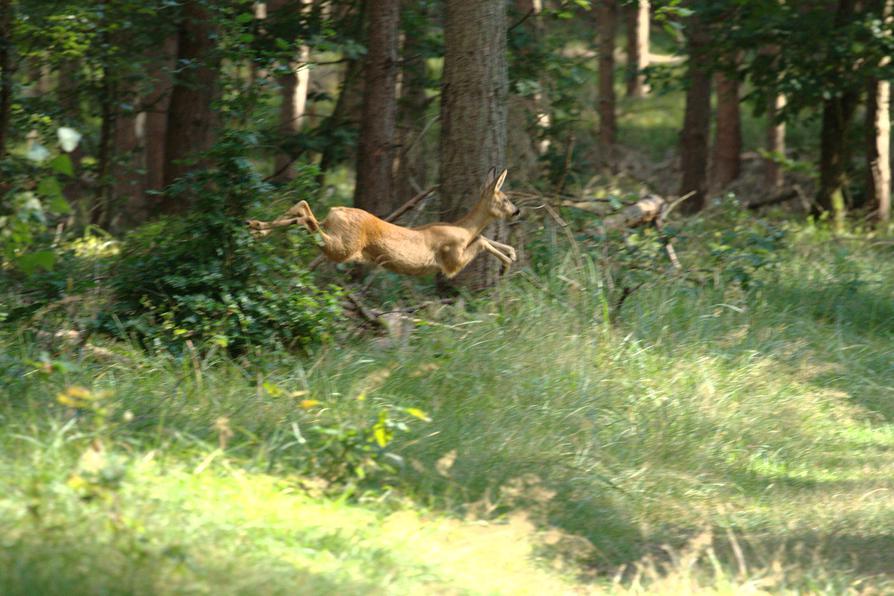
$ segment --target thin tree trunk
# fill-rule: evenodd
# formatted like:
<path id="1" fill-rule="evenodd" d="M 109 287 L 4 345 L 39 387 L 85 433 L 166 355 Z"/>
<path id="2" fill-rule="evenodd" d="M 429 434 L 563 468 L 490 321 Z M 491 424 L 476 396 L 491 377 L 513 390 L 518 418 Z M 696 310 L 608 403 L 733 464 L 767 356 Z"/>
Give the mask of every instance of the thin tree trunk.
<path id="1" fill-rule="evenodd" d="M 165 153 L 169 111 L 173 86 L 172 73 L 175 67 L 178 50 L 178 37 L 171 34 L 164 39 L 159 53 L 150 57 L 149 79 L 154 82 L 153 88 L 142 101 L 145 107 L 143 129 L 142 133 L 145 147 L 146 191 L 162 191 L 166 182 L 165 167 L 167 161 Z M 152 197 L 147 197 L 147 208 L 151 210 L 153 201 Z"/>
<path id="2" fill-rule="evenodd" d="M 820 169 L 820 179 L 817 197 L 817 206 L 819 211 L 831 211 L 837 226 L 842 226 L 846 212 L 845 194 L 847 190 L 847 165 L 849 158 L 845 136 L 858 104 L 858 94 L 850 89 L 839 95 L 824 101 L 822 117 Z M 845 26 L 853 16 L 855 9 L 855 0 L 839 0 L 834 22 L 838 28 Z"/>
<path id="3" fill-rule="evenodd" d="M 118 111 L 116 107 L 119 103 L 118 84 L 115 69 L 111 63 L 111 52 L 104 52 L 102 56 L 101 81 L 101 119 L 99 145 L 97 153 L 97 179 L 96 200 L 90 212 L 90 222 L 101 227 L 107 226 L 111 216 L 112 162 L 114 155 L 113 139 L 115 134 Z M 103 47 L 108 48 L 112 47 L 113 41 L 106 27 L 107 23 L 103 23 L 101 38 Z M 101 0 L 102 4 L 106 6 L 107 0 Z"/>
<path id="4" fill-rule="evenodd" d="M 645 81 L 645 76 L 641 72 L 650 64 L 650 0 L 635 0 L 624 7 L 626 19 L 627 45 L 627 86 L 626 93 L 628 97 L 641 97 L 649 91 Z"/>
<path id="5" fill-rule="evenodd" d="M 771 155 L 764 162 L 764 175 L 767 186 L 772 189 L 777 189 L 782 186 L 784 178 L 784 172 L 776 156 L 785 156 L 785 123 L 777 121 L 779 113 L 785 107 L 786 99 L 784 94 L 775 93 L 771 95 L 768 103 L 767 116 L 766 142 L 765 149 Z"/>
<path id="6" fill-rule="evenodd" d="M 891 176 L 890 153 L 890 82 L 883 80 L 871 80 L 867 95 L 866 121 L 868 178 L 867 183 L 867 200 L 876 210 L 876 220 L 884 226 L 891 220 Z M 890 21 L 894 7 L 894 0 L 880 0 L 874 7 L 885 21 Z M 880 62 L 879 67 L 886 67 L 892 59 L 886 55 Z"/>
<path id="7" fill-rule="evenodd" d="M 858 100 L 857 93 L 848 92 L 839 97 L 824 101 L 821 136 L 820 179 L 817 201 L 820 210 L 832 212 L 837 224 L 842 224 L 846 213 L 845 194 L 847 190 L 847 165 L 849 158 L 845 136 L 857 106 Z"/>
<path id="8" fill-rule="evenodd" d="M 545 108 L 542 92 L 538 91 L 531 95 L 521 95 L 510 92 L 508 109 L 506 159 L 514 182 L 525 182 L 540 178 L 540 157 L 549 147 L 549 141 L 544 133 L 549 126 L 550 118 Z M 517 64 L 523 69 L 528 69 L 533 57 L 536 61 L 536 48 L 543 38 L 543 26 L 540 16 L 543 6 L 542 0 L 515 0 L 515 12 L 511 15 L 510 22 L 521 22 L 527 43 L 517 49 L 513 65 Z M 541 88 L 546 87 L 543 75 L 538 76 Z"/>
<path id="9" fill-rule="evenodd" d="M 0 158 L 5 157 L 11 111 L 12 99 L 12 66 L 13 62 L 12 57 L 13 50 L 12 39 L 13 8 L 10 0 L 0 0 Z"/>
<path id="10" fill-rule="evenodd" d="M 478 199 L 486 174 L 491 167 L 503 168 L 506 159 L 508 72 L 506 58 L 506 4 L 501 0 L 447 0 L 444 31 L 445 49 L 441 104 L 440 189 L 444 216 L 453 219 L 465 214 Z M 499 274 L 499 263 L 495 259 L 479 257 L 459 276 L 458 283 L 473 287 L 482 287 L 495 282 Z M 505 226 L 495 226 L 496 240 L 505 239 Z"/>
<path id="11" fill-rule="evenodd" d="M 400 6 L 399 0 L 378 0 L 369 6 L 368 49 L 365 65 L 364 97 L 362 110 L 360 134 L 358 141 L 357 172 L 354 200 L 354 206 L 384 217 L 398 205 L 394 196 L 392 174 L 396 145 L 396 87 L 398 67 L 397 53 Z"/>
<path id="12" fill-rule="evenodd" d="M 321 191 L 325 191 L 325 177 L 330 170 L 344 159 L 344 144 L 331 137 L 340 129 L 349 127 L 354 128 L 359 118 L 362 106 L 363 82 L 362 62 L 356 59 L 349 59 L 346 61 L 338 98 L 332 112 L 319 127 L 320 134 L 330 136 L 331 140 L 325 145 L 320 157 L 317 181 Z M 356 38 L 362 35 L 365 19 L 366 2 L 360 3 L 353 22 L 347 33 Z M 336 20 L 343 21 L 347 19 L 352 8 L 351 4 L 335 5 L 324 3 L 321 7 L 322 11 L 331 10 L 335 12 L 340 8 L 344 13 L 336 16 Z"/>
<path id="13" fill-rule="evenodd" d="M 395 174 L 395 196 L 400 202 L 419 193 L 428 183 L 427 153 L 425 139 L 420 137 L 424 130 L 428 103 L 426 92 L 428 73 L 424 54 L 422 31 L 410 27 L 409 22 L 403 26 L 404 32 L 401 56 L 400 97 L 398 104 L 397 126 L 400 148 L 396 159 Z M 419 4 L 411 0 L 404 0 L 403 5 L 404 14 L 414 10 L 425 10 L 415 7 Z M 429 16 L 424 13 L 418 16 L 425 17 Z"/>
<path id="14" fill-rule="evenodd" d="M 616 101 L 614 87 L 614 72 L 615 68 L 614 53 L 617 30 L 618 10 L 617 0 L 597 0 L 595 6 L 598 33 L 599 73 L 599 111 L 600 122 L 599 137 L 604 149 L 610 154 L 617 139 L 616 110 Z"/>
<path id="15" fill-rule="evenodd" d="M 290 61 L 288 73 L 278 76 L 277 81 L 279 85 L 281 98 L 280 105 L 278 131 L 282 139 L 286 139 L 301 131 L 305 117 L 306 103 L 309 86 L 310 72 L 307 65 L 311 51 L 307 45 L 301 45 L 296 60 Z M 274 181 L 285 182 L 294 178 L 295 170 L 291 166 L 295 158 L 286 153 L 277 153 L 274 162 Z M 309 0 L 277 0 L 267 3 L 272 17 L 281 10 L 299 11 L 304 10 L 309 3 Z"/>
<path id="16" fill-rule="evenodd" d="M 209 149 L 214 143 L 217 120 L 212 103 L 217 96 L 218 74 L 217 60 L 214 56 L 215 31 L 211 13 L 202 0 L 186 0 L 182 6 L 181 20 L 178 29 L 178 64 L 186 64 L 178 74 L 174 82 L 169 109 L 165 150 L 166 160 L 164 181 L 166 186 L 195 167 L 194 161 L 198 154 Z M 168 212 L 178 212 L 187 208 L 182 199 L 176 203 L 168 196 L 163 209 Z"/>
<path id="17" fill-rule="evenodd" d="M 331 135 L 340 128 L 355 125 L 354 115 L 362 97 L 362 73 L 361 62 L 357 60 L 348 60 L 345 66 L 338 98 L 332 112 L 320 127 L 322 134 Z M 322 190 L 326 174 L 336 165 L 342 161 L 342 145 L 334 140 L 327 143 L 321 154 L 317 181 Z"/>
<path id="18" fill-rule="evenodd" d="M 73 58 L 63 60 L 58 75 L 58 83 L 56 91 L 57 98 L 67 125 L 76 125 L 80 119 L 80 82 L 78 78 L 81 67 L 80 60 Z"/>
<path id="19" fill-rule="evenodd" d="M 680 207 L 684 213 L 696 213 L 706 206 L 708 142 L 711 108 L 710 104 L 711 86 L 710 64 L 707 49 L 709 38 L 700 21 L 696 16 L 690 16 L 687 25 L 687 31 L 689 62 L 688 67 L 689 80 L 687 89 L 684 121 L 680 145 L 682 177 L 680 196 L 694 192 L 692 197 L 682 203 Z"/>
<path id="20" fill-rule="evenodd" d="M 717 103 L 715 137 L 711 162 L 712 166 L 712 188 L 722 189 L 739 177 L 741 166 L 742 139 L 739 96 L 739 81 L 719 71 L 715 76 Z"/>
<path id="21" fill-rule="evenodd" d="M 109 226 L 116 229 L 131 227 L 143 222 L 147 214 L 144 204 L 146 176 L 142 172 L 144 161 L 144 152 L 138 132 L 138 114 L 128 111 L 123 111 L 119 106 L 116 110 L 113 138 L 113 159 L 110 165 L 112 207 L 115 211 L 110 214 Z M 121 96 L 130 105 L 137 105 L 136 89 L 130 89 Z M 121 106 L 120 100 L 116 105 Z"/>

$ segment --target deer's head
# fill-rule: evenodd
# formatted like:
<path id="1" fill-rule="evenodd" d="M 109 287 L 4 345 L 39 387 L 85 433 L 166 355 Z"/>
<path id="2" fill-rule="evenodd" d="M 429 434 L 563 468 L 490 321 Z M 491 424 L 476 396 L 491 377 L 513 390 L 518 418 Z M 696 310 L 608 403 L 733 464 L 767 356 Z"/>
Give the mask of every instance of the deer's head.
<path id="1" fill-rule="evenodd" d="M 509 170 L 504 169 L 497 177 L 495 168 L 491 168 L 486 177 L 481 196 L 481 201 L 487 206 L 489 214 L 495 218 L 500 219 L 505 219 L 518 215 L 520 211 L 508 198 L 501 190 L 507 176 Z"/>

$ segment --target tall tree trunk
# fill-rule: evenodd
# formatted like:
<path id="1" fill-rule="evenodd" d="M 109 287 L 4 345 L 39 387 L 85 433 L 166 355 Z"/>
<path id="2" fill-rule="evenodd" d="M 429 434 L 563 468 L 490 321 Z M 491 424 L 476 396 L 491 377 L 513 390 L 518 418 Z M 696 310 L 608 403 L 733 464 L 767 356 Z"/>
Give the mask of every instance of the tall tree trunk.
<path id="1" fill-rule="evenodd" d="M 396 88 L 398 65 L 399 0 L 378 0 L 370 4 L 368 27 L 368 52 L 366 56 L 364 90 L 360 135 L 358 140 L 357 171 L 354 201 L 355 206 L 382 216 L 387 215 L 396 205 L 393 189 L 392 169 L 394 161 L 396 145 Z"/>
<path id="2" fill-rule="evenodd" d="M 96 200 L 90 212 L 90 222 L 101 227 L 107 227 L 111 216 L 112 162 L 115 158 L 113 140 L 115 134 L 118 114 L 117 106 L 120 102 L 118 91 L 118 80 L 116 70 L 111 63 L 111 56 L 108 51 L 102 55 L 100 108 L 101 118 L 99 144 L 97 155 L 97 179 Z M 107 48 L 112 47 L 113 41 L 108 33 L 107 24 L 103 24 L 101 36 L 102 45 Z M 106 4 L 106 0 L 102 0 L 102 4 Z"/>
<path id="3" fill-rule="evenodd" d="M 682 179 L 680 196 L 693 192 L 692 196 L 681 204 L 681 210 L 685 213 L 696 213 L 706 206 L 708 142 L 711 108 L 710 104 L 711 86 L 710 62 L 707 52 L 709 37 L 700 20 L 694 15 L 689 17 L 687 24 L 688 57 L 688 84 L 683 127 L 680 144 Z"/>
<path id="4" fill-rule="evenodd" d="M 320 134 L 331 137 L 321 153 L 317 181 L 321 191 L 325 191 L 325 177 L 330 170 L 345 159 L 344 143 L 333 137 L 338 130 L 348 128 L 354 129 L 360 117 L 362 106 L 363 84 L 363 63 L 356 59 L 348 59 L 345 64 L 338 97 L 332 112 L 319 127 Z M 348 27 L 347 34 L 355 38 L 361 38 L 363 33 L 367 3 L 361 2 L 356 8 L 353 20 Z M 342 22 L 346 22 L 355 6 L 348 3 L 342 4 L 322 3 L 321 10 L 337 13 L 334 18 Z"/>
<path id="5" fill-rule="evenodd" d="M 146 216 L 144 204 L 146 177 L 143 172 L 144 162 L 144 147 L 141 143 L 138 131 L 139 116 L 133 111 L 126 111 L 116 107 L 115 124 L 112 141 L 113 147 L 113 160 L 110 165 L 112 207 L 114 211 L 110 214 L 109 225 L 115 230 L 134 226 L 142 222 Z M 136 90 L 132 88 L 121 94 L 123 99 L 128 105 L 136 105 L 138 101 Z M 122 106 L 120 100 L 117 105 Z"/>
<path id="6" fill-rule="evenodd" d="M 153 52 L 149 59 L 149 78 L 153 83 L 153 87 L 143 100 L 145 110 L 143 118 L 142 138 L 145 146 L 146 190 L 158 192 L 163 190 L 166 182 L 165 167 L 167 163 L 165 148 L 166 150 L 169 111 L 173 86 L 173 78 L 172 73 L 175 67 L 178 50 L 178 36 L 169 34 L 164 40 L 158 53 Z M 155 202 L 151 196 L 147 198 L 146 208 L 151 211 Z"/>
<path id="7" fill-rule="evenodd" d="M 841 224 L 846 213 L 845 195 L 847 184 L 847 167 L 849 156 L 845 136 L 858 104 L 858 95 L 850 90 L 840 96 L 825 101 L 823 107 L 821 136 L 820 181 L 817 197 L 817 203 L 821 211 L 832 211 L 837 223 Z"/>
<path id="8" fill-rule="evenodd" d="M 508 107 L 508 117 L 507 163 L 515 182 L 525 182 L 538 180 L 541 176 L 540 156 L 544 154 L 550 146 L 546 133 L 551 121 L 548 104 L 541 89 L 527 95 L 510 93 Z M 510 64 L 510 76 L 513 77 L 513 69 L 518 68 L 524 78 L 536 77 L 541 88 L 546 86 L 547 80 L 542 73 L 531 71 L 531 64 L 538 64 L 538 48 L 543 42 L 542 0 L 514 0 L 514 10 L 510 15 L 510 22 L 520 22 L 516 29 L 521 35 L 525 43 L 518 47 Z"/>
<path id="9" fill-rule="evenodd" d="M 169 109 L 165 150 L 166 163 L 164 174 L 165 187 L 195 167 L 195 163 L 190 163 L 200 153 L 209 149 L 214 144 L 217 119 L 212 103 L 217 96 L 218 78 L 218 60 L 214 55 L 216 34 L 211 13 L 202 0 L 186 0 L 182 5 L 181 19 L 178 25 L 178 64 L 185 64 L 174 81 Z M 176 202 L 168 196 L 162 209 L 168 212 L 179 212 L 187 208 L 182 199 Z"/>
<path id="10" fill-rule="evenodd" d="M 506 159 L 508 72 L 506 58 L 506 4 L 501 0 L 446 0 L 444 33 L 445 47 L 441 104 L 440 190 L 444 216 L 453 219 L 465 214 L 477 201 L 486 174 L 491 167 L 503 168 Z M 499 273 L 498 260 L 479 256 L 460 276 L 459 283 L 473 287 L 481 287 L 495 282 Z M 496 226 L 496 239 L 505 238 L 505 226 Z"/>
<path id="11" fill-rule="evenodd" d="M 356 123 L 356 115 L 362 99 L 362 61 L 351 59 L 346 62 L 337 100 L 332 112 L 325 120 L 320 127 L 322 134 L 331 135 L 341 128 L 349 126 L 354 127 Z M 326 174 L 334 167 L 343 160 L 343 145 L 333 139 L 325 145 L 321 155 L 319 165 L 318 185 L 323 188 Z"/>
<path id="12" fill-rule="evenodd" d="M 786 100 L 785 95 L 778 93 L 772 93 L 768 101 L 765 149 L 771 155 L 764 160 L 764 178 L 768 187 L 773 190 L 783 186 L 784 172 L 776 156 L 785 156 L 785 123 L 778 121 L 778 116 L 785 106 Z"/>
<path id="13" fill-rule="evenodd" d="M 783 185 L 784 175 L 779 159 L 785 156 L 785 123 L 778 119 L 786 104 L 786 97 L 773 86 L 768 91 L 768 98 L 766 106 L 767 118 L 764 147 L 768 155 L 763 161 L 763 172 L 766 185 L 771 189 L 777 189 Z M 759 53 L 770 57 L 775 64 L 781 48 L 776 44 L 764 46 Z"/>
<path id="14" fill-rule="evenodd" d="M 715 76 L 717 103 L 715 137 L 711 162 L 712 168 L 712 186 L 717 189 L 724 188 L 739 176 L 741 168 L 742 137 L 741 126 L 739 96 L 739 81 L 719 71 Z"/>
<path id="15" fill-rule="evenodd" d="M 80 105 L 81 93 L 79 75 L 81 67 L 80 59 L 70 58 L 62 61 L 58 74 L 58 84 L 56 90 L 57 100 L 62 111 L 63 117 L 67 125 L 78 126 L 80 119 Z"/>
<path id="16" fill-rule="evenodd" d="M 831 211 L 837 226 L 842 226 L 846 212 L 845 194 L 847 190 L 847 166 L 849 157 L 846 139 L 846 134 L 858 104 L 859 96 L 855 90 L 845 90 L 839 95 L 826 100 L 823 105 L 821 137 L 820 180 L 817 195 L 817 203 L 818 211 Z M 839 0 L 835 18 L 835 27 L 844 27 L 853 17 L 855 10 L 855 0 Z"/>
<path id="17" fill-rule="evenodd" d="M 422 31 L 410 27 L 410 21 L 414 20 L 409 18 L 407 23 L 403 25 L 404 32 L 401 56 L 400 97 L 398 104 L 397 127 L 400 146 L 396 160 L 395 175 L 395 196 L 398 201 L 405 201 L 419 192 L 428 185 L 428 175 L 426 143 L 423 137 L 428 103 L 426 92 L 428 72 L 424 54 Z M 412 0 L 403 0 L 403 11 L 406 16 L 410 11 L 423 10 L 425 5 L 418 9 L 419 3 Z M 429 16 L 423 13 L 422 17 Z"/>
<path id="18" fill-rule="evenodd" d="M 5 157 L 11 111 L 12 99 L 12 66 L 13 62 L 12 57 L 13 50 L 12 39 L 13 8 L 10 0 L 0 0 L 0 158 Z"/>
<path id="19" fill-rule="evenodd" d="M 618 15 L 618 9 L 617 0 L 596 0 L 594 7 L 597 21 L 599 65 L 599 111 L 600 122 L 599 137 L 604 150 L 610 155 L 617 139 L 616 111 L 616 101 L 614 87 L 614 73 L 615 67 L 614 54 Z"/>
<path id="20" fill-rule="evenodd" d="M 867 201 L 876 208 L 876 220 L 884 226 L 891 220 L 891 193 L 890 136 L 890 84 L 887 80 L 870 80 L 867 96 L 866 121 L 867 147 L 867 161 L 869 173 L 867 181 Z M 878 0 L 873 8 L 885 21 L 890 21 L 894 7 L 894 0 Z M 885 56 L 878 65 L 883 68 L 890 63 L 891 57 Z"/>
<path id="21" fill-rule="evenodd" d="M 295 60 L 289 62 L 288 72 L 277 77 L 281 97 L 279 115 L 278 131 L 281 138 L 285 139 L 300 132 L 305 118 L 306 101 L 309 88 L 310 71 L 307 67 L 311 50 L 307 45 L 302 45 Z M 295 157 L 283 152 L 277 154 L 274 160 L 274 181 L 285 182 L 294 178 L 295 170 L 291 166 Z M 272 18 L 280 11 L 302 11 L 308 6 L 310 0 L 272 0 L 267 3 Z"/>
<path id="22" fill-rule="evenodd" d="M 648 90 L 642 70 L 649 66 L 650 60 L 650 0 L 636 0 L 624 6 L 626 21 L 627 43 L 627 84 L 626 93 L 628 97 L 642 97 Z"/>

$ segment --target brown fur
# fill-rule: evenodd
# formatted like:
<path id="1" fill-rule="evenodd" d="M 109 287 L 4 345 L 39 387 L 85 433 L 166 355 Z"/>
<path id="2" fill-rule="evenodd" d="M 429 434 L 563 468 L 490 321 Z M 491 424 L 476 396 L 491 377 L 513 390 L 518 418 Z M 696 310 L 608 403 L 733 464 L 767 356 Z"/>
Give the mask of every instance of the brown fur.
<path id="1" fill-rule="evenodd" d="M 435 223 L 409 228 L 391 224 L 364 210 L 346 207 L 334 207 L 322 222 L 318 222 L 306 201 L 301 201 L 291 208 L 284 217 L 272 222 L 249 221 L 248 225 L 261 236 L 275 228 L 291 225 L 303 225 L 313 233 L 319 233 L 322 240 L 321 249 L 327 258 L 335 262 L 359 262 L 379 265 L 394 272 L 410 275 L 423 275 L 440 271 L 449 278 L 455 276 L 482 250 L 490 252 L 509 266 L 515 259 L 515 250 L 510 246 L 490 240 L 480 235 L 484 228 L 495 220 L 517 214 L 518 210 L 500 190 L 507 174 L 505 169 L 498 178 L 491 169 L 478 202 L 466 216 L 454 223 Z"/>

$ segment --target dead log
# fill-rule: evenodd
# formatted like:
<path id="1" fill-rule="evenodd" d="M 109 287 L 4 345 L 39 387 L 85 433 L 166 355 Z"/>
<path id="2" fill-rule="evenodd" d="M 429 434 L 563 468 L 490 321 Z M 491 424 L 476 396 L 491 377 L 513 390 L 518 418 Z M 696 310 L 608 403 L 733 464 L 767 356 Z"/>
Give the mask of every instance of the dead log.
<path id="1" fill-rule="evenodd" d="M 607 217 L 603 220 L 603 227 L 606 231 L 630 228 L 635 227 L 656 221 L 662 214 L 662 212 L 670 207 L 670 203 L 661 197 L 654 195 L 648 195 L 635 203 L 626 207 L 614 215 Z"/>

